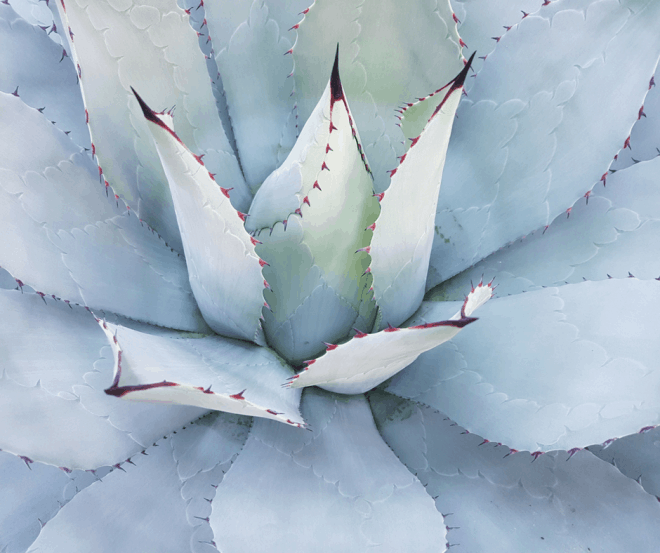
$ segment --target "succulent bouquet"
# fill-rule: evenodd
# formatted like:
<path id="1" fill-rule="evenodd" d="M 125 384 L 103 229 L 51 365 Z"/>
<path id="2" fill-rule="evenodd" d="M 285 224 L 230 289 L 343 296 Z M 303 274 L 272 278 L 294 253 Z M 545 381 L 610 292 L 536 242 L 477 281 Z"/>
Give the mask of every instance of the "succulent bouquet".
<path id="1" fill-rule="evenodd" d="M 647 0 L 220 0 L 178 5 L 172 0 L 7 0 L 0 3 L 0 272 L 0 506 L 1 552 L 464 551 L 655 551 L 660 533 L 660 365 L 660 218 L 660 100 L 653 77 L 660 54 L 660 2 Z"/>

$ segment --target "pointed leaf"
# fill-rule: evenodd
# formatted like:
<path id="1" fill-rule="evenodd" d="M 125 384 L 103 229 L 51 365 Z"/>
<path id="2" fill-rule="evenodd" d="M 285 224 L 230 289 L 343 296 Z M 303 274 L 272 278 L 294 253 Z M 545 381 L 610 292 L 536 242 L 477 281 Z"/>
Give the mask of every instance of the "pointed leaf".
<path id="1" fill-rule="evenodd" d="M 371 246 L 372 268 L 376 301 L 379 305 L 378 328 L 384 328 L 389 324 L 397 326 L 411 316 L 421 303 L 424 294 L 430 255 L 435 234 L 434 230 L 435 214 L 447 149 L 455 115 L 461 96 L 464 82 L 471 65 L 474 54 L 461 73 L 449 83 L 447 91 L 438 93 L 442 99 L 439 103 L 428 98 L 424 102 L 437 104 L 420 135 L 411 138 L 412 142 L 399 167 L 392 171 L 392 182 L 381 202 L 381 212 L 375 228 Z"/>
<path id="2" fill-rule="evenodd" d="M 248 218 L 248 230 L 257 230 L 256 236 L 263 244 L 257 247 L 257 252 L 271 267 L 264 272 L 272 292 L 265 294 L 275 320 L 266 315 L 265 330 L 271 344 L 291 361 L 298 361 L 323 351 L 323 341 L 346 336 L 356 321 L 370 278 L 368 274 L 370 227 L 378 213 L 378 200 L 374 197 L 371 177 L 343 90 L 340 79 L 337 53 L 331 79 L 313 115 L 306 125 L 296 145 L 283 165 L 268 178 L 257 194 Z M 319 334 L 309 333 L 304 340 L 288 345 L 272 338 L 279 332 L 278 326 L 298 323 L 288 321 L 303 302 L 307 302 L 307 310 L 317 312 L 334 302 L 337 316 L 331 326 L 319 329 Z M 323 287 L 324 292 L 312 297 L 312 291 Z M 281 274 L 292 271 L 292 278 L 285 280 Z M 306 284 L 306 294 L 299 283 L 302 279 Z M 270 199 L 280 196 L 275 203 Z M 268 295 L 276 296 L 271 302 Z"/>
<path id="3" fill-rule="evenodd" d="M 282 36 L 277 22 L 271 18 L 268 6 L 262 1 L 258 0 L 252 3 L 248 19 L 236 29 L 227 47 L 221 51 L 216 58 L 221 75 L 241 161 L 247 181 L 254 193 L 278 164 L 278 156 L 285 126 L 293 111 L 293 82 L 288 77 L 293 69 L 292 57 L 283 55 L 291 48 L 291 42 Z"/>
<path id="4" fill-rule="evenodd" d="M 184 144 L 168 125 L 168 119 L 153 112 L 136 93 L 166 173 L 173 198 L 190 277 L 190 283 L 201 311 L 207 323 L 217 332 L 224 335 L 249 340 L 256 340 L 260 329 L 259 319 L 263 302 L 263 282 L 260 261 L 254 250 L 254 244 L 244 227 L 240 215 L 230 203 L 227 191 L 217 186 L 212 176 L 200 160 Z"/>
<path id="5" fill-rule="evenodd" d="M 3 314 L 0 324 L 0 348 L 2 352 L 0 387 L 0 449 L 62 467 L 91 469 L 120 462 L 139 451 L 163 434 L 203 414 L 204 410 L 188 407 L 162 406 L 121 402 L 103 393 L 103 386 L 112 381 L 112 363 L 106 338 L 91 314 L 84 309 L 31 294 L 22 294 L 17 291 L 0 291 L 0 310 Z"/>
<path id="6" fill-rule="evenodd" d="M 607 187 L 598 186 L 587 198 L 579 200 L 573 207 L 569 217 L 559 217 L 548 227 L 487 257 L 476 265 L 437 287 L 432 293 L 435 299 L 458 299 L 470 285 L 470 280 L 495 278 L 500 296 L 523 292 L 541 287 L 580 282 L 584 280 L 603 280 L 609 277 L 622 278 L 632 275 L 640 279 L 652 279 L 660 276 L 660 219 L 660 157 L 617 172 L 608 177 Z"/>
<path id="7" fill-rule="evenodd" d="M 624 142 L 638 116 L 660 53 L 660 35 L 656 32 L 660 18 L 660 4 L 653 1 L 629 0 L 619 3 L 593 0 L 585 10 L 583 2 L 554 2 L 526 18 L 503 36 L 498 48 L 490 55 L 477 77 L 466 101 L 459 108 L 445 167 L 445 186 L 438 203 L 436 225 L 449 242 L 435 240 L 428 289 L 467 268 L 507 243 L 548 224 L 597 183 Z"/>
<path id="8" fill-rule="evenodd" d="M 356 124 L 362 134 L 364 147 L 371 164 L 377 192 L 386 190 L 389 179 L 387 172 L 396 166 L 396 156 L 404 153 L 406 147 L 394 110 L 449 81 L 462 68 L 459 40 L 449 1 L 403 3 L 392 0 L 384 2 L 364 2 L 360 0 L 341 0 L 332 2 L 315 2 L 305 14 L 297 29 L 298 35 L 293 51 L 295 65 L 294 74 L 299 118 L 302 123 L 309 117 L 323 88 L 329 66 L 327 55 L 339 42 L 345 56 L 343 79 L 347 96 L 353 107 Z"/>
<path id="9" fill-rule="evenodd" d="M 215 417 L 201 423 L 205 431 L 199 433 L 196 423 L 156 443 L 142 454 L 133 457 L 98 483 L 81 492 L 55 516 L 43 530 L 30 551 L 36 552 L 86 550 L 100 553 L 122 551 L 190 551 L 194 553 L 208 553 L 215 550 L 207 521 L 216 487 L 231 464 L 216 456 L 214 464 L 201 456 L 205 439 L 211 441 L 219 448 L 229 449 L 227 441 L 232 443 L 236 455 L 243 443 L 237 443 L 235 436 L 245 422 Z M 189 443 L 190 452 L 201 472 L 183 476 L 178 472 L 178 461 L 181 457 L 177 442 L 182 438 Z M 212 469 L 205 469 L 211 463 Z"/>
<path id="10" fill-rule="evenodd" d="M 660 497 L 660 468 L 657 463 L 660 453 L 660 428 L 653 428 L 603 444 L 589 447 L 589 451 L 601 459 L 612 464 L 626 476 L 638 482 L 649 494 Z"/>
<path id="11" fill-rule="evenodd" d="M 57 33 L 48 34 L 40 28 L 18 18 L 10 6 L 2 4 L 0 8 L 0 62 L 3 68 L 0 78 L 0 90 L 6 93 L 17 92 L 25 103 L 34 108 L 39 110 L 61 130 L 67 132 L 72 140 L 81 147 L 91 148 L 89 132 L 85 123 L 84 108 L 74 65 L 62 46 L 49 38 Z M 45 12 L 50 15 L 50 11 L 44 6 Z"/>
<path id="12" fill-rule="evenodd" d="M 410 368 L 393 379 L 386 390 L 441 410 L 471 432 L 519 450 L 540 451 L 577 448 L 636 432 L 641 428 L 660 422 L 657 384 L 660 380 L 656 360 L 659 351 L 657 342 L 647 331 L 660 323 L 660 282 L 625 279 L 569 285 L 497 299 L 483 308 L 478 333 L 458 335 L 451 343 L 420 356 Z"/>
<path id="13" fill-rule="evenodd" d="M 436 499 L 436 508 L 445 515 L 448 527 L 447 540 L 453 551 L 464 553 L 479 551 L 506 553 L 515 551 L 653 551 L 659 535 L 660 505 L 633 481 L 622 476 L 617 470 L 586 452 L 557 452 L 536 456 L 524 452 L 516 453 L 501 444 L 487 443 L 481 437 L 468 433 L 438 412 L 406 401 L 387 398 L 387 394 L 371 393 L 370 400 L 376 422 L 385 441 L 426 487 L 427 492 Z"/>
<path id="14" fill-rule="evenodd" d="M 127 400 L 186 405 L 228 412 L 269 418 L 299 426 L 305 423 L 297 412 L 301 393 L 282 389 L 280 383 L 293 372 L 286 364 L 265 348 L 217 336 L 198 338 L 166 338 L 100 322 L 112 347 L 115 365 L 112 385 L 106 389 L 106 394 Z"/>
<path id="15" fill-rule="evenodd" d="M 58 3 L 62 17 L 74 35 L 73 57 L 80 70 L 80 79 L 93 142 L 105 177 L 147 223 L 160 232 L 167 242 L 177 250 L 182 251 L 175 215 L 165 177 L 137 103 L 130 91 L 131 85 L 140 91 L 148 102 L 160 110 L 177 106 L 175 129 L 198 155 L 206 154 L 205 161 L 212 170 L 228 180 L 222 185 L 226 188 L 236 187 L 236 197 L 246 196 L 237 162 L 222 128 L 212 93 L 204 58 L 197 44 L 197 37 L 188 22 L 188 17 L 172 0 L 168 0 L 158 8 L 140 1 L 131 5 L 73 0 L 66 3 L 66 10 Z"/>
<path id="16" fill-rule="evenodd" d="M 0 142 L 7 145 L 0 153 L 0 235 L 0 264 L 22 282 L 33 286 L 37 291 L 96 309 L 106 309 L 139 320 L 172 327 L 198 331 L 208 328 L 201 317 L 189 285 L 184 260 L 168 248 L 165 243 L 133 214 L 89 173 L 87 162 L 72 142 L 43 116 L 10 94 L 0 93 Z"/>
<path id="17" fill-rule="evenodd" d="M 366 401 L 359 397 L 339 399 L 317 391 L 307 391 L 303 407 L 312 424 L 313 432 L 304 432 L 257 419 L 243 451 L 223 480 L 213 504 L 211 523 L 218 549 L 228 553 L 244 551 L 246 535 L 259 536 L 250 545 L 253 552 L 328 551 L 363 551 L 372 546 L 394 551 L 438 552 L 438 544 L 444 543 L 445 528 L 440 515 L 419 483 L 399 462 L 378 436 Z"/>
<path id="18" fill-rule="evenodd" d="M 391 327 L 374 334 L 359 333 L 346 343 L 339 345 L 328 345 L 326 354 L 317 359 L 310 361 L 304 371 L 291 378 L 289 385 L 292 389 L 315 385 L 327 390 L 338 393 L 353 394 L 366 392 L 383 382 L 413 362 L 421 354 L 453 338 L 462 328 L 477 320 L 469 315 L 491 298 L 492 292 L 490 285 L 480 285 L 469 294 L 460 310 L 449 320 L 416 322 L 415 326 L 404 328 Z"/>

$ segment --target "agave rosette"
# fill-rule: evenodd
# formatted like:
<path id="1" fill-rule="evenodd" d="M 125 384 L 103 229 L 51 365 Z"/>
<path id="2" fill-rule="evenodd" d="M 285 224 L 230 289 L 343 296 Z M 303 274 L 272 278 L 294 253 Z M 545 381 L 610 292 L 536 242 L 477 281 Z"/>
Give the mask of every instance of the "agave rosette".
<path id="1" fill-rule="evenodd" d="M 660 49 L 660 4 L 651 0 L 598 0 L 434 2 L 261 0 L 177 6 L 174 0 L 22 2 L 0 5 L 5 74 L 0 76 L 0 201 L 3 373 L 0 382 L 0 469 L 7 480 L 0 529 L 2 551 L 366 551 L 494 551 L 584 548 L 647 551 L 657 534 L 660 465 L 652 454 L 660 410 L 657 330 L 660 326 L 658 191 L 657 126 L 660 104 L 651 91 Z M 463 58 L 466 42 L 482 56 Z M 636 483 L 638 465 L 649 475 Z M 493 276 L 501 288 L 493 301 Z"/>

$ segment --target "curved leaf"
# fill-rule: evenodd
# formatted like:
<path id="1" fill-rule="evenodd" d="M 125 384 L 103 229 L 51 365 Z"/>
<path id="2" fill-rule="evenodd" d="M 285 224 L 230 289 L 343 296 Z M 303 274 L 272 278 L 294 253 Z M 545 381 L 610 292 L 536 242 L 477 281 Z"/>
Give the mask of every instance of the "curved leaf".
<path id="1" fill-rule="evenodd" d="M 313 432 L 304 432 L 257 419 L 243 450 L 218 489 L 210 520 L 218 549 L 224 552 L 244 551 L 246 535 L 254 536 L 249 548 L 254 552 L 327 551 L 363 551 L 370 546 L 392 551 L 407 550 L 437 552 L 439 544 L 444 543 L 445 530 L 441 515 L 433 508 L 432 500 L 413 476 L 405 470 L 378 435 L 365 400 L 359 397 L 335 398 L 317 391 L 307 391 L 302 408 L 312 424 Z"/>
<path id="2" fill-rule="evenodd" d="M 280 384 L 291 372 L 290 368 L 269 351 L 254 345 L 217 336 L 198 338 L 167 338 L 112 325 L 101 322 L 113 350 L 114 364 L 114 380 L 104 393 L 126 400 L 168 404 L 188 405 L 239 414 L 270 418 L 298 426 L 305 424 L 297 410 L 301 394 L 282 389 Z"/>
<path id="3" fill-rule="evenodd" d="M 658 343 L 647 331 L 660 323 L 660 282 L 625 279 L 582 283 L 500 298 L 483 307 L 478 332 L 460 334 L 451 343 L 422 355 L 407 370 L 394 378 L 386 390 L 438 409 L 472 432 L 519 450 L 539 451 L 578 448 L 636 432 L 641 428 L 660 422 L 657 387 L 660 377 L 657 367 Z M 441 310 L 446 311 L 451 302 L 439 302 Z"/>
<path id="4" fill-rule="evenodd" d="M 235 30 L 226 48 L 220 51 L 216 59 L 221 76 L 240 157 L 244 172 L 251 189 L 254 193 L 266 178 L 278 166 L 278 156 L 283 142 L 289 145 L 295 137 L 295 128 L 291 126 L 292 136 L 283 136 L 287 122 L 291 118 L 294 104 L 292 95 L 293 83 L 288 77 L 294 68 L 291 58 L 284 55 L 291 47 L 291 42 L 283 36 L 277 22 L 270 17 L 270 11 L 264 0 L 258 0 L 252 3 L 248 19 Z"/>
<path id="5" fill-rule="evenodd" d="M 260 260 L 254 249 L 255 242 L 250 238 L 243 225 L 244 215 L 236 211 L 229 201 L 229 191 L 219 187 L 201 160 L 190 151 L 168 125 L 168 118 L 154 113 L 136 93 L 150 132 L 153 137 L 169 182 L 185 252 L 191 287 L 204 318 L 211 328 L 222 335 L 257 341 L 261 327 L 259 319 L 263 302 L 263 280 Z"/>
<path id="6" fill-rule="evenodd" d="M 660 276 L 660 218 L 660 158 L 647 162 L 643 162 L 607 177 L 607 187 L 599 187 L 572 207 L 570 217 L 558 217 L 547 229 L 539 230 L 522 240 L 494 253 L 471 268 L 436 287 L 431 294 L 436 299 L 458 299 L 470 285 L 470 281 L 481 278 L 494 279 L 500 296 L 528 291 L 541 287 L 580 282 L 584 280 L 603 280 L 610 277 L 623 278 L 633 275 L 640 279 L 652 279 Z"/>
<path id="7" fill-rule="evenodd" d="M 0 347 L 2 351 L 0 387 L 0 448 L 30 459 L 69 468 L 91 469 L 120 462 L 133 455 L 162 435 L 204 413 L 200 408 L 162 406 L 121 402 L 103 393 L 103 386 L 112 381 L 112 361 L 105 357 L 109 352 L 103 348 L 107 341 L 91 314 L 84 309 L 31 294 L 2 290 L 0 294 L 0 310 L 3 314 L 0 324 Z"/>
<path id="8" fill-rule="evenodd" d="M 265 273 L 271 291 L 265 294 L 269 306 L 273 311 L 273 317 L 265 315 L 265 330 L 271 344 L 291 361 L 300 361 L 323 351 L 323 341 L 344 338 L 354 325 L 363 304 L 372 298 L 364 296 L 371 276 L 367 275 L 369 261 L 368 248 L 372 225 L 378 213 L 378 200 L 374 197 L 372 181 L 340 80 L 337 51 L 331 79 L 313 115 L 308 121 L 296 145 L 283 165 L 267 179 L 256 195 L 248 220 L 248 230 L 257 230 L 256 236 L 263 244 L 257 247 L 257 252 L 270 266 Z M 297 343 L 275 338 L 283 324 L 286 332 L 292 332 L 289 325 L 297 326 L 295 310 L 302 308 L 303 302 L 308 303 L 304 311 L 318 312 L 334 305 L 328 312 L 336 315 L 330 325 L 319 328 L 307 327 L 307 335 Z M 277 202 L 269 201 L 280 193 Z"/>
<path id="9" fill-rule="evenodd" d="M 436 227 L 450 241 L 436 240 L 431 258 L 432 272 L 427 284 L 428 289 L 472 265 L 507 243 L 548 224 L 599 181 L 628 135 L 644 99 L 660 53 L 660 35 L 656 32 L 660 19 L 660 3 L 647 0 L 606 1 L 594 0 L 585 8 L 583 1 L 554 2 L 526 18 L 502 37 L 499 47 L 490 55 L 477 77 L 466 101 L 459 107 L 444 174 L 445 183 L 437 208 Z"/>
<path id="10" fill-rule="evenodd" d="M 216 487 L 231 464 L 231 458 L 241 450 L 245 421 L 231 417 L 214 416 L 199 421 L 159 441 L 139 455 L 133 457 L 98 483 L 82 491 L 49 522 L 33 545 L 32 552 L 86 550 L 100 553 L 122 551 L 158 552 L 163 551 L 190 551 L 194 553 L 209 553 L 215 550 L 207 521 Z M 188 456 L 195 469 L 192 474 L 180 471 L 180 462 Z"/>
<path id="11" fill-rule="evenodd" d="M 374 334 L 357 333 L 350 341 L 340 345 L 328 344 L 326 354 L 317 359 L 308 362 L 304 371 L 290 378 L 289 387 L 297 388 L 315 385 L 333 392 L 349 394 L 363 393 L 380 384 L 410 364 L 421 354 L 453 338 L 462 328 L 476 320 L 471 316 L 474 311 L 489 300 L 492 294 L 491 285 L 480 285 L 469 294 L 460 310 L 451 319 L 442 321 L 432 320 L 404 328 L 391 327 Z M 423 317 L 419 314 L 416 319 Z"/>
<path id="12" fill-rule="evenodd" d="M 634 482 L 587 452 L 555 452 L 538 456 L 514 452 L 502 444 L 487 443 L 481 437 L 468 433 L 436 411 L 381 393 L 371 393 L 370 400 L 377 425 L 387 443 L 406 465 L 420 480 L 435 499 L 437 509 L 445 514 L 448 527 L 447 539 L 451 551 L 462 552 L 486 551 L 496 553 L 515 551 L 653 551 L 659 535 L 660 505 Z"/>
<path id="13" fill-rule="evenodd" d="M 24 553 L 35 539 L 45 524 L 58 513 L 59 509 L 80 491 L 94 482 L 107 471 L 105 470 L 91 472 L 65 469 L 35 462 L 25 457 L 18 457 L 6 452 L 0 452 L 0 473 L 2 477 L 2 485 L 0 489 L 0 547 L 4 553 Z"/>
<path id="14" fill-rule="evenodd" d="M 87 162 L 72 142 L 43 116 L 10 94 L 0 93 L 0 140 L 5 146 L 0 153 L 0 234 L 0 264 L 17 278 L 45 294 L 55 296 L 96 309 L 105 309 L 139 320 L 161 325 L 197 331 L 208 328 L 201 317 L 190 288 L 184 261 L 119 201 L 108 194 L 111 189 L 101 186 L 89 172 Z"/>
<path id="15" fill-rule="evenodd" d="M 57 33 L 48 34 L 41 29 L 20 19 L 9 5 L 0 4 L 0 62 L 4 70 L 0 73 L 0 90 L 6 93 L 17 93 L 26 104 L 40 111 L 60 129 L 66 132 L 75 143 L 87 149 L 91 148 L 90 136 L 85 122 L 84 109 L 75 68 L 70 58 L 62 46 L 49 38 Z M 44 6 L 44 11 L 52 17 L 50 10 Z"/>
<path id="16" fill-rule="evenodd" d="M 429 262 L 434 236 L 435 213 L 447 148 L 455 115 L 461 96 L 464 83 L 472 62 L 474 53 L 461 73 L 448 84 L 448 90 L 434 109 L 424 128 L 418 136 L 411 137 L 412 143 L 402 158 L 400 166 L 391 172 L 392 178 L 391 184 L 381 201 L 381 213 L 377 221 L 371 245 L 371 268 L 373 272 L 375 297 L 379 307 L 378 327 L 383 328 L 389 324 L 397 326 L 411 316 L 421 303 L 424 294 Z M 437 103 L 426 98 L 428 104 Z"/>
<path id="17" fill-rule="evenodd" d="M 58 1 L 61 16 L 73 33 L 73 57 L 80 70 L 81 85 L 93 143 L 106 179 L 138 212 L 141 218 L 161 233 L 167 242 L 178 251 L 182 250 L 176 219 L 165 177 L 138 106 L 130 91 L 131 85 L 139 90 L 150 104 L 166 110 L 176 105 L 178 114 L 174 128 L 198 155 L 205 154 L 209 168 L 227 180 L 222 184 L 227 188 L 236 187 L 236 199 L 248 198 L 237 161 L 223 131 L 214 100 L 203 54 L 198 48 L 196 35 L 188 23 L 188 17 L 172 0 L 168 0 L 157 8 L 146 2 L 116 4 L 102 1 L 70 0 L 64 9 Z"/>

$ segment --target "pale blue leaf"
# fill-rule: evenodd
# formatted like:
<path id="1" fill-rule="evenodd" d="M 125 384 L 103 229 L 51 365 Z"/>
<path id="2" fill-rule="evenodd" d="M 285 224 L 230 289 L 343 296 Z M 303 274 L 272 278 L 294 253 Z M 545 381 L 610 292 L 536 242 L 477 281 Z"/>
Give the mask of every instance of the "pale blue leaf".
<path id="1" fill-rule="evenodd" d="M 107 471 L 106 469 L 95 472 L 64 469 L 35 462 L 25 457 L 21 458 L 6 452 L 0 452 L 0 549 L 5 553 L 23 553 L 36 538 L 44 525 L 77 493 L 95 481 Z"/>
<path id="2" fill-rule="evenodd" d="M 73 0 L 67 3 L 66 14 L 58 2 L 63 17 L 74 34 L 74 60 L 80 67 L 81 84 L 93 142 L 105 178 L 139 214 L 142 219 L 158 230 L 168 243 L 180 252 L 182 248 L 167 182 L 138 105 L 130 90 L 131 86 L 139 90 L 149 104 L 160 110 L 167 110 L 176 105 L 176 121 L 173 127 L 198 156 L 204 154 L 209 169 L 228 181 L 222 183 L 225 188 L 235 187 L 237 199 L 246 193 L 237 161 L 222 129 L 202 52 L 198 48 L 196 35 L 188 23 L 188 16 L 171 0 L 165 2 L 157 8 L 147 3 L 116 4 Z"/>
<path id="3" fill-rule="evenodd" d="M 540 451 L 579 448 L 636 432 L 641 428 L 660 422 L 657 388 L 660 380 L 657 362 L 660 346 L 650 330 L 660 324 L 660 282 L 624 279 L 581 283 L 495 299 L 481 309 L 479 323 L 459 335 L 451 342 L 422 355 L 405 371 L 396 376 L 386 390 L 428 405 L 443 412 L 470 431 L 519 450 Z M 454 302 L 438 302 L 442 312 Z"/>
<path id="4" fill-rule="evenodd" d="M 330 81 L 292 151 L 282 166 L 270 176 L 256 194 L 246 225 L 261 243 L 256 251 L 270 266 L 263 271 L 270 289 L 264 296 L 274 316 L 265 315 L 265 331 L 273 346 L 292 362 L 298 362 L 317 354 L 323 349 L 323 342 L 345 337 L 354 325 L 363 304 L 371 299 L 368 289 L 370 285 L 368 245 L 379 208 L 362 148 L 339 77 L 339 53 L 337 53 Z M 306 325 L 306 337 L 293 336 L 303 317 L 312 312 L 335 313 L 331 324 L 324 328 Z M 302 312 L 295 314 L 304 301 L 307 305 Z M 290 338 L 276 336 L 282 332 L 288 333 Z"/>
<path id="5" fill-rule="evenodd" d="M 521 21 L 526 15 L 533 14 L 546 5 L 545 0 L 450 0 L 458 22 L 458 31 L 467 48 L 471 51 L 477 52 L 478 57 L 473 64 L 474 70 L 478 73 L 489 54 L 493 52 L 500 42 L 502 35 Z M 469 79 L 466 83 L 466 90 L 470 90 L 473 79 Z"/>
<path id="6" fill-rule="evenodd" d="M 114 365 L 114 378 L 105 391 L 108 395 L 130 401 L 192 406 L 246 415 L 264 417 L 299 426 L 304 424 L 298 409 L 301 392 L 282 388 L 281 383 L 293 373 L 290 367 L 269 350 L 252 344 L 215 335 L 206 337 L 176 338 L 155 335 L 101 322 L 113 351 Z"/>
<path id="7" fill-rule="evenodd" d="M 389 325 L 398 326 L 412 315 L 420 305 L 424 294 L 431 250 L 435 236 L 434 227 L 437 202 L 447 150 L 456 111 L 462 94 L 464 81 L 469 71 L 473 56 L 459 75 L 447 84 L 447 90 L 439 93 L 440 102 L 429 98 L 422 101 L 432 106 L 432 112 L 422 130 L 410 137 L 413 141 L 401 160 L 401 164 L 392 173 L 391 184 L 381 201 L 381 212 L 376 224 L 371 244 L 371 267 L 374 277 L 374 295 L 379 308 L 377 328 L 381 329 Z"/>
<path id="8" fill-rule="evenodd" d="M 617 469 L 630 478 L 636 481 L 650 494 L 660 498 L 660 466 L 658 462 L 660 455 L 660 428 L 647 428 L 635 434 L 601 445 L 592 446 L 588 448 L 590 452 L 602 459 L 613 464 Z"/>
<path id="9" fill-rule="evenodd" d="M 29 551 L 33 553 L 51 551 L 93 551 L 97 553 L 123 551 L 138 551 L 146 553 L 168 551 L 200 553 L 215 551 L 209 526 L 207 522 L 216 488 L 243 444 L 245 420 L 214 415 L 199 421 L 160 440 L 141 454 L 135 456 L 97 483 L 82 491 L 49 522 Z M 189 457 L 190 471 L 182 475 L 179 465 L 182 459 Z M 212 453 L 211 443 L 222 453 Z"/>
<path id="10" fill-rule="evenodd" d="M 436 502 L 436 508 L 445 515 L 448 527 L 447 540 L 451 552 L 472 553 L 480 551 L 491 553 L 509 553 L 513 551 L 654 551 L 660 535 L 660 506 L 654 497 L 647 494 L 633 481 L 621 475 L 616 469 L 583 450 L 573 454 L 562 451 L 533 456 L 526 452 L 514 453 L 506 446 L 486 442 L 479 436 L 468 433 L 438 412 L 382 393 L 371 393 L 370 400 L 374 417 L 384 439 L 407 467 L 419 478 Z"/>
<path id="11" fill-rule="evenodd" d="M 447 320 L 425 319 L 424 307 L 416 317 L 415 325 L 404 328 L 389 327 L 382 331 L 372 334 L 358 333 L 349 341 L 339 345 L 329 344 L 325 354 L 318 359 L 307 361 L 305 369 L 290 379 L 289 387 L 296 388 L 314 385 L 333 392 L 349 394 L 363 393 L 380 384 L 410 364 L 421 354 L 451 339 L 463 328 L 477 319 L 470 317 L 476 309 L 488 301 L 492 295 L 492 290 L 489 285 L 480 285 L 469 294 L 459 311 Z"/>
<path id="12" fill-rule="evenodd" d="M 166 173 L 173 200 L 186 258 L 191 286 L 200 309 L 208 325 L 222 335 L 260 342 L 261 325 L 260 321 L 264 283 L 261 270 L 262 263 L 255 251 L 256 241 L 249 236 L 243 225 L 245 215 L 237 211 L 229 201 L 230 191 L 218 186 L 213 175 L 205 167 L 202 161 L 191 152 L 169 125 L 172 118 L 154 113 L 136 92 L 141 108 Z"/>
<path id="13" fill-rule="evenodd" d="M 432 299 L 460 299 L 470 288 L 470 281 L 477 282 L 481 277 L 489 281 L 493 278 L 500 296 L 523 292 L 548 286 L 576 283 L 585 280 L 603 280 L 609 278 L 624 278 L 630 275 L 640 279 L 652 279 L 660 276 L 660 186 L 660 157 L 618 172 L 608 177 L 606 187 L 598 186 L 589 194 L 588 199 L 580 199 L 571 209 L 570 217 L 560 216 L 546 229 L 542 229 L 492 254 L 469 269 L 436 287 L 431 293 Z"/>
<path id="14" fill-rule="evenodd" d="M 445 529 L 442 518 L 419 482 L 400 463 L 378 435 L 365 399 L 357 396 L 340 398 L 310 389 L 305 395 L 303 409 L 312 426 L 312 432 L 305 432 L 260 419 L 256 420 L 241 455 L 225 476 L 214 501 L 211 522 L 218 549 L 226 553 L 245 551 L 246 538 L 251 552 L 316 551 L 320 552 L 363 551 L 372 548 L 384 551 L 439 551 L 444 543 Z"/>
<path id="15" fill-rule="evenodd" d="M 660 4 L 651 0 L 603 1 L 564 0 L 552 3 L 524 19 L 504 36 L 479 73 L 467 99 L 459 107 L 445 166 L 443 190 L 438 203 L 436 225 L 439 234 L 449 240 L 435 240 L 427 289 L 469 267 L 507 243 L 548 224 L 594 186 L 601 178 L 632 128 L 644 99 L 660 53 Z"/>
<path id="16" fill-rule="evenodd" d="M 343 53 L 342 80 L 374 175 L 376 191 L 386 190 L 389 181 L 388 172 L 397 166 L 396 156 L 404 153 L 407 147 L 394 110 L 442 86 L 455 76 L 462 67 L 458 35 L 448 0 L 405 3 L 389 0 L 385 2 L 354 0 L 340 0 L 332 2 L 314 2 L 297 29 L 298 35 L 293 51 L 295 65 L 294 74 L 299 121 L 306 122 L 323 90 L 331 65 L 330 56 L 338 43 Z"/>
<path id="17" fill-rule="evenodd" d="M 40 292 L 93 308 L 109 310 L 139 320 L 161 325 L 197 331 L 207 329 L 195 302 L 189 283 L 184 259 L 173 251 L 118 200 L 90 172 L 85 158 L 67 136 L 54 127 L 45 117 L 10 94 L 0 93 L 0 142 L 6 145 L 0 153 L 0 229 L 3 239 L 0 243 L 0 264 L 16 278 Z"/>
<path id="18" fill-rule="evenodd" d="M 7 93 L 17 93 L 26 104 L 39 110 L 61 130 L 67 132 L 72 140 L 79 146 L 89 149 L 91 146 L 89 133 L 85 121 L 84 109 L 75 68 L 71 59 L 60 44 L 54 42 L 45 31 L 20 19 L 14 21 L 16 14 L 9 5 L 0 4 L 0 62 L 4 68 L 0 75 L 0 90 Z M 44 3 L 40 3 L 48 14 L 52 14 Z"/>
<path id="19" fill-rule="evenodd" d="M 84 309 L 33 294 L 22 294 L 18 291 L 1 291 L 0 348 L 3 354 L 0 364 L 0 448 L 33 460 L 69 468 L 92 469 L 121 462 L 150 444 L 160 436 L 203 414 L 204 410 L 190 407 L 164 406 L 123 402 L 102 392 L 112 381 L 113 364 L 106 338 L 92 315 Z"/>
<path id="20" fill-rule="evenodd" d="M 288 78 L 293 69 L 293 63 L 290 55 L 285 55 L 293 44 L 283 36 L 277 22 L 270 17 L 268 6 L 263 0 L 254 0 L 247 20 L 238 26 L 226 48 L 219 52 L 216 59 L 221 76 L 241 162 L 248 183 L 254 193 L 278 164 L 278 153 L 283 142 L 289 148 L 295 135 L 295 128 L 290 128 L 294 136 L 283 136 L 287 122 L 293 115 L 293 80 Z"/>

